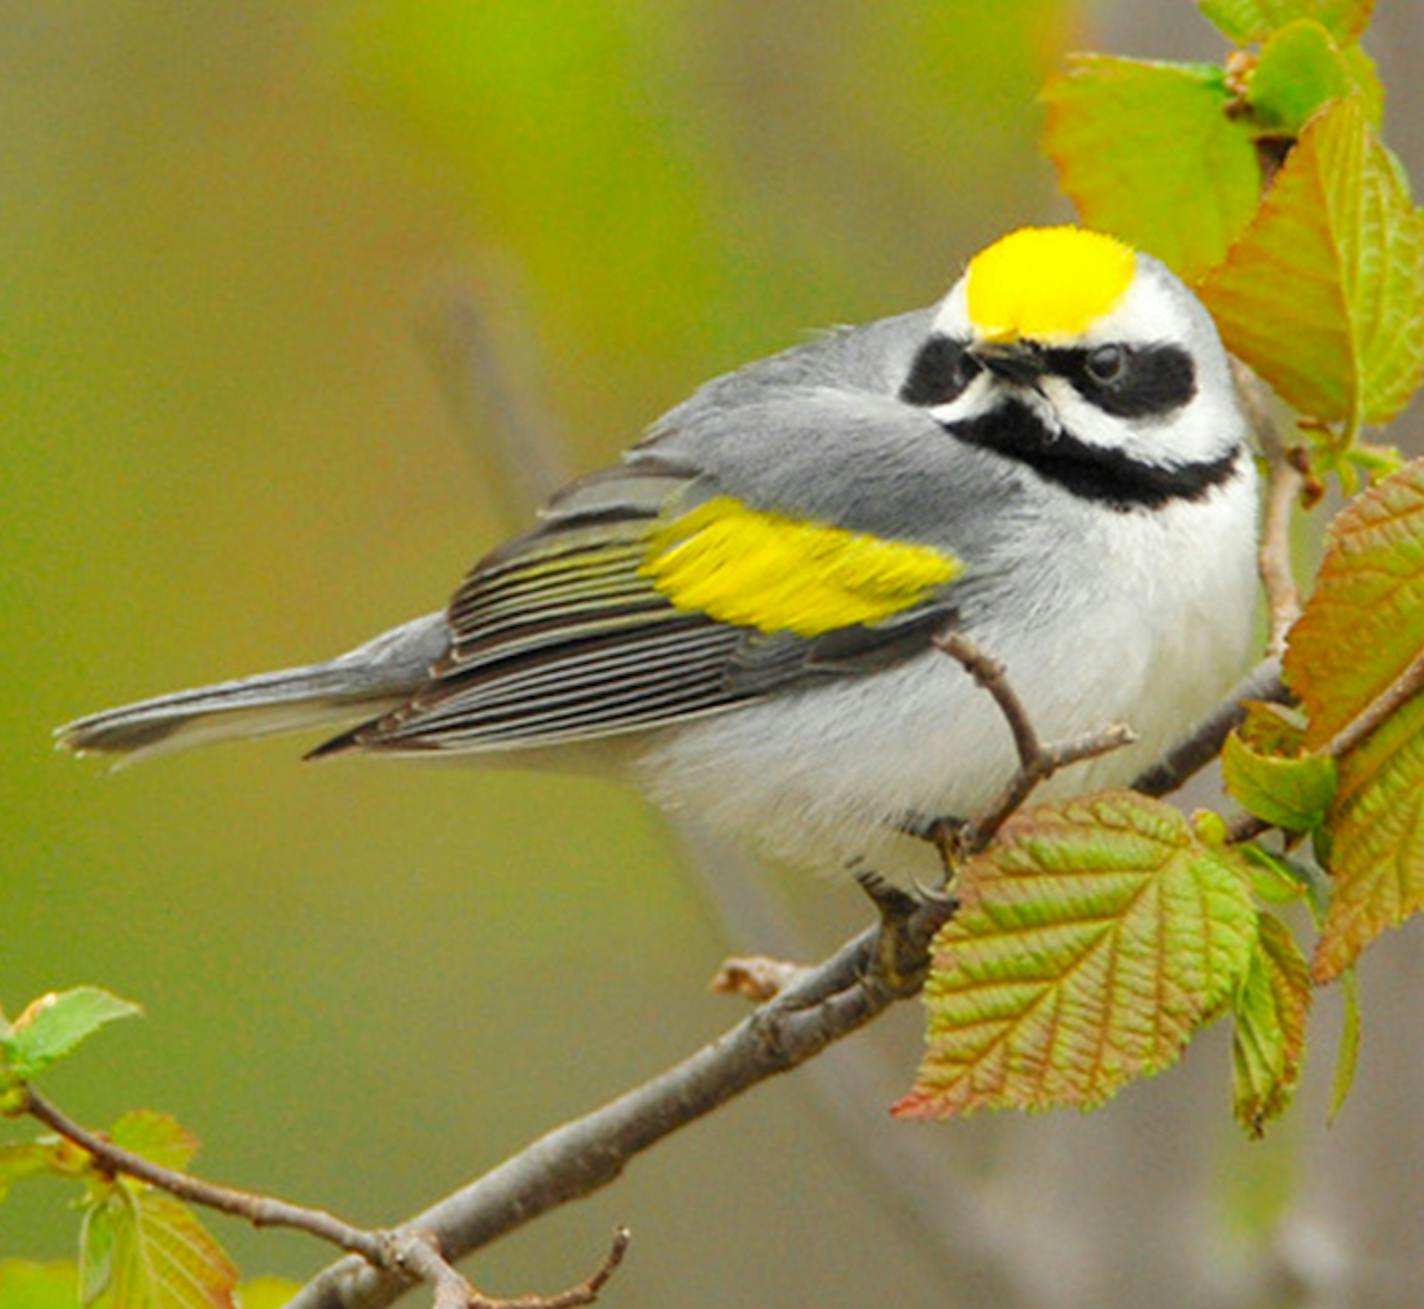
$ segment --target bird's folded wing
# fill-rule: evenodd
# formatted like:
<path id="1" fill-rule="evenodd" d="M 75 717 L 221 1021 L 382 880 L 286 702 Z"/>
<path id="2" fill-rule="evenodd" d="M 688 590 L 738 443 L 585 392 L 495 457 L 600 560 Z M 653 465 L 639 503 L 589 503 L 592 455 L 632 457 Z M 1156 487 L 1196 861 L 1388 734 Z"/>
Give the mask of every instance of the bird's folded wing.
<path id="1" fill-rule="evenodd" d="M 886 540 L 749 506 L 724 494 L 696 472 L 645 460 L 576 484 L 550 504 L 544 525 L 487 557 L 472 571 L 449 605 L 452 644 L 427 685 L 403 707 L 320 748 L 319 754 L 344 749 L 468 751 L 559 744 L 666 724 L 719 710 L 804 680 L 864 672 L 923 648 L 947 614 L 942 594 L 963 568 L 958 558 L 928 546 Z"/>

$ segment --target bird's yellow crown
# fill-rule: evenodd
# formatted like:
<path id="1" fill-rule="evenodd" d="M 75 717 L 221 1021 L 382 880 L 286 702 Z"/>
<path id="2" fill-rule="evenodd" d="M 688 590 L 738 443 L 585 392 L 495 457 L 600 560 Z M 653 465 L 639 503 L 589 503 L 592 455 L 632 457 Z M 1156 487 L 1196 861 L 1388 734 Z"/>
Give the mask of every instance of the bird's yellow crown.
<path id="1" fill-rule="evenodd" d="M 975 256 L 967 270 L 967 298 L 969 318 L 982 339 L 1001 342 L 1025 338 L 1052 343 L 1074 338 L 1116 305 L 1134 278 L 1135 256 L 1131 248 L 1110 236 L 1072 226 L 1021 229 L 1007 235 Z"/>

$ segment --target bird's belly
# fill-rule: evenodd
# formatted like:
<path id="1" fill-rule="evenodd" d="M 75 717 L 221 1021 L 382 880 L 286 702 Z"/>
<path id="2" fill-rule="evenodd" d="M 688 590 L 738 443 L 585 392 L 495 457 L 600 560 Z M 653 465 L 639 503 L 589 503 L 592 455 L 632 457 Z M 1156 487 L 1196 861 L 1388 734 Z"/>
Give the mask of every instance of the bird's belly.
<path id="1" fill-rule="evenodd" d="M 775 696 L 683 727 L 651 746 L 638 763 L 643 782 L 658 799 L 784 858 L 829 869 L 864 855 L 884 871 L 906 851 L 893 829 L 909 816 L 971 816 L 987 808 L 1018 766 L 1011 734 L 998 707 L 958 664 L 933 651 L 884 672 Z M 967 634 L 1002 663 L 1042 740 L 1053 742 L 1122 722 L 1133 728 L 1136 744 L 1066 770 L 1043 786 L 1039 798 L 1125 784 L 1210 711 L 1239 674 L 1250 641 L 1253 587 L 1249 520 L 1230 547 L 1221 569 L 1174 570 L 1164 559 L 1133 560 L 1151 579 L 1125 578 L 1117 588 L 1103 587 L 1085 603 L 1037 614 L 1033 622 L 983 622 Z"/>

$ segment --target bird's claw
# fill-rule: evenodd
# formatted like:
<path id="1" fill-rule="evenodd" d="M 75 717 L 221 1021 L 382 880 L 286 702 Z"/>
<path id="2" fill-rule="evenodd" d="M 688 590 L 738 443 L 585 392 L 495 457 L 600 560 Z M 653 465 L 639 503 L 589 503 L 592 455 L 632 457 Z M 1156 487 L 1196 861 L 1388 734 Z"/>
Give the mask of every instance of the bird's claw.
<path id="1" fill-rule="evenodd" d="M 863 869 L 855 873 L 855 880 L 876 907 L 880 919 L 867 980 L 882 987 L 894 996 L 910 996 L 919 991 L 929 970 L 930 960 L 929 946 L 935 929 L 952 915 L 958 903 L 948 892 L 912 884 L 913 890 L 906 890 L 893 884 L 874 870 Z"/>

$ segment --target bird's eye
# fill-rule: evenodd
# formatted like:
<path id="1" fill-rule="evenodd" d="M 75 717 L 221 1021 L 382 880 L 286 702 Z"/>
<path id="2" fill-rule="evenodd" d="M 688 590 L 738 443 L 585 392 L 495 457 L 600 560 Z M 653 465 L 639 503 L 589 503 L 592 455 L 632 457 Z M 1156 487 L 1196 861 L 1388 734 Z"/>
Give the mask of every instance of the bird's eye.
<path id="1" fill-rule="evenodd" d="M 1127 353 L 1123 346 L 1110 344 L 1095 348 L 1087 356 L 1085 363 L 1086 371 L 1093 380 L 1101 384 L 1108 384 L 1120 379 L 1126 365 Z"/>

